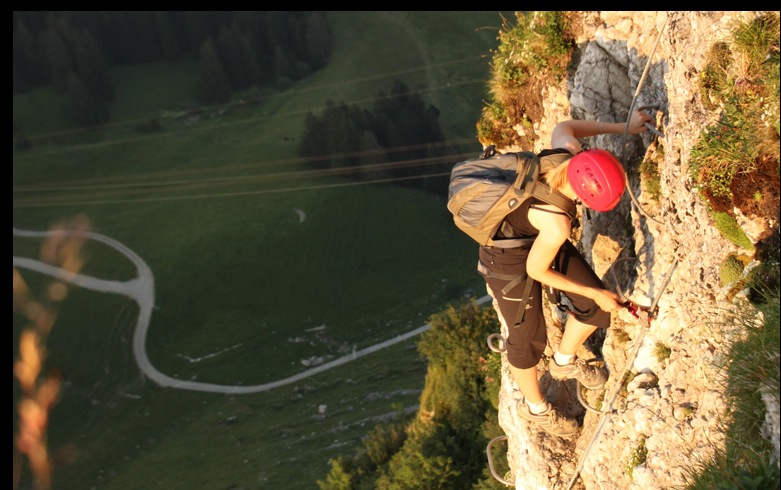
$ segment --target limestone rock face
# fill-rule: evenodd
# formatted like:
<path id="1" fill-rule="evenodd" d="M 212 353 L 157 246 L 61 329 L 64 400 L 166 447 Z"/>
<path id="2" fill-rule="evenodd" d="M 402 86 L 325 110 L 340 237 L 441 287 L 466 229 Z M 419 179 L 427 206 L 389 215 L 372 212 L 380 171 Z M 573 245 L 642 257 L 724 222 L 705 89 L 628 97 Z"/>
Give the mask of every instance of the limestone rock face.
<path id="1" fill-rule="evenodd" d="M 756 12 L 681 12 L 582 12 L 584 31 L 578 42 L 579 62 L 573 77 L 546 92 L 545 115 L 534 127 L 540 136 L 538 152 L 549 142 L 551 130 L 558 120 L 573 118 L 625 122 L 634 98 L 634 107 L 658 105 L 656 127 L 664 134 L 663 138 L 649 132 L 639 136 L 603 135 L 588 143 L 616 153 L 627 167 L 635 203 L 625 197 L 617 209 L 607 213 L 592 212 L 582 219 L 579 246 L 606 283 L 639 304 L 648 306 L 659 295 L 659 313 L 646 330 L 645 324 L 625 311 L 615 314 L 610 330 L 595 333 L 579 355 L 585 358 L 603 357 L 611 375 L 602 403 L 607 405 L 619 390 L 623 373 L 635 376 L 624 389 L 611 415 L 585 409 L 578 401 L 576 382 L 551 380 L 544 358 L 540 364 L 541 386 L 547 398 L 564 413 L 582 418 L 583 428 L 571 441 L 550 436 L 516 416 L 516 402 L 521 399 L 503 358 L 503 377 L 498 419 L 506 434 L 510 479 L 518 489 L 576 488 L 583 489 L 663 489 L 684 486 L 691 463 L 704 460 L 723 442 L 716 427 L 727 406 L 719 381 L 726 351 L 740 328 L 718 320 L 724 317 L 724 311 L 741 305 L 721 299 L 718 269 L 727 254 L 741 251 L 721 236 L 709 221 L 707 210 L 688 177 L 689 154 L 702 129 L 719 116 L 699 105 L 697 81 L 709 46 L 729 35 L 733 20 L 753 18 Z M 658 202 L 646 194 L 636 168 L 643 158 L 653 158 L 659 165 L 661 192 Z M 550 310 L 548 355 L 552 355 L 561 335 L 560 317 Z M 647 455 L 641 465 L 632 467 L 634 454 L 645 449 Z M 662 296 L 658 290 L 675 263 L 676 268 Z M 778 435 L 778 406 L 774 406 L 775 427 L 768 433 Z"/>

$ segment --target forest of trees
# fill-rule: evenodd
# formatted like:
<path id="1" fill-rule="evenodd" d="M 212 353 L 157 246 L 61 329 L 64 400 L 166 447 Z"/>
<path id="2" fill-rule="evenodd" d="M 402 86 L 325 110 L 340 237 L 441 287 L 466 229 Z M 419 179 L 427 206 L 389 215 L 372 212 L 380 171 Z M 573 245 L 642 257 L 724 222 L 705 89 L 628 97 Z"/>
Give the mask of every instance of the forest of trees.
<path id="1" fill-rule="evenodd" d="M 419 175 L 421 162 L 425 161 L 431 164 L 428 170 L 434 169 L 449 170 L 452 165 L 452 158 L 446 157 L 438 164 L 438 158 L 443 156 L 442 146 L 436 144 L 444 141 L 444 135 L 438 122 L 439 110 L 432 105 L 426 106 L 420 95 L 411 93 L 402 81 L 396 80 L 393 85 L 389 96 L 382 92 L 376 96 L 372 110 L 366 110 L 354 105 L 329 101 L 321 116 L 310 113 L 306 115 L 305 128 L 299 146 L 299 154 L 307 159 L 310 166 L 317 169 L 335 169 L 351 167 L 357 171 L 349 173 L 357 179 L 371 180 L 394 179 L 403 184 L 432 190 L 440 183 L 435 179 L 405 179 Z"/>
<path id="2" fill-rule="evenodd" d="M 198 60 L 201 65 L 199 99 L 206 103 L 226 102 L 233 91 L 302 79 L 327 64 L 331 48 L 331 32 L 323 12 L 240 11 L 13 11 L 13 93 L 21 93 L 36 87 L 51 86 L 67 94 L 75 122 L 82 126 L 94 126 L 107 122 L 110 116 L 105 104 L 116 96 L 108 71 L 111 67 L 148 62 Z"/>
<path id="3" fill-rule="evenodd" d="M 480 490 L 501 487 L 491 474 L 486 455 L 486 441 L 503 434 L 497 419 L 498 390 L 501 376 L 499 355 L 489 351 L 484 340 L 495 329 L 496 317 L 492 308 L 481 307 L 472 302 L 449 308 L 431 318 L 430 329 L 422 335 L 417 349 L 427 360 L 428 369 L 419 412 L 413 420 L 378 426 L 366 436 L 352 455 L 344 455 L 330 461 L 331 471 L 317 484 L 321 490 L 398 489 L 447 489 L 454 488 Z M 502 463 L 496 466 L 502 474 L 507 468 Z"/>
<path id="4" fill-rule="evenodd" d="M 119 11 L 13 11 L 13 90 L 15 95 L 39 87 L 50 87 L 62 94 L 71 120 L 80 127 L 98 127 L 112 119 L 107 103 L 116 96 L 109 73 L 111 68 L 135 63 L 194 61 L 199 63 L 197 102 L 203 104 L 226 103 L 234 92 L 256 87 L 284 87 L 326 66 L 331 52 L 332 34 L 324 12 L 210 11 Z M 443 155 L 444 136 L 438 121 L 439 109 L 425 103 L 421 96 L 410 92 L 403 82 L 396 80 L 388 93 L 378 92 L 371 110 L 330 101 L 322 114 L 308 113 L 298 151 L 315 169 L 342 169 L 334 173 L 367 180 L 391 180 L 400 184 L 442 193 L 446 180 L 442 177 L 419 178 L 421 163 L 428 165 L 427 173 L 444 173 L 452 166 L 453 156 Z M 142 133 L 159 131 L 161 127 L 156 119 L 135 128 Z M 22 133 L 15 135 L 17 149 L 31 149 L 29 139 Z"/>

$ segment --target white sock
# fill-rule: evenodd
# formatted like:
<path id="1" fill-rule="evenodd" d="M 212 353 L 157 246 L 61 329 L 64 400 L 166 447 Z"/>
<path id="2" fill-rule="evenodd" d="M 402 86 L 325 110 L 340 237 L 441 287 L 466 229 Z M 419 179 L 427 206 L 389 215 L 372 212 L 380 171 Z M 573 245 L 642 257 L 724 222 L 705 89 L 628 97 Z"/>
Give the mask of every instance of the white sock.
<path id="1" fill-rule="evenodd" d="M 532 403 L 526 398 L 525 402 L 529 408 L 532 414 L 538 415 L 548 410 L 548 405 L 544 399 L 539 403 Z"/>
<path id="2" fill-rule="evenodd" d="M 569 364 L 575 356 L 573 355 L 566 355 L 561 353 L 557 351 L 554 355 L 554 360 L 558 365 L 563 366 Z"/>

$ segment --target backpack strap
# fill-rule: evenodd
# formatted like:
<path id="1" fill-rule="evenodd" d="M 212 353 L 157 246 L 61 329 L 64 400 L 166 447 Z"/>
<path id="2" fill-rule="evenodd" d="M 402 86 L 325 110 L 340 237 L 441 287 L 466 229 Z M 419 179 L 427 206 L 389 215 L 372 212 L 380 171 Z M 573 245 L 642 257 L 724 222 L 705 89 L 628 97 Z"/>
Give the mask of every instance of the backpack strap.
<path id="1" fill-rule="evenodd" d="M 542 201 L 560 208 L 566 213 L 573 223 L 577 215 L 577 210 L 574 201 L 570 199 L 558 191 L 550 189 L 548 186 L 540 182 L 539 182 L 534 187 L 532 191 L 532 196 Z"/>
<path id="2" fill-rule="evenodd" d="M 556 148 L 552 149 L 546 149 L 542 150 L 538 155 L 540 159 L 546 156 L 561 154 L 568 154 L 572 155 L 570 151 L 564 148 Z"/>
<path id="3" fill-rule="evenodd" d="M 567 214 L 570 220 L 574 222 L 577 215 L 577 210 L 573 201 L 561 193 L 551 189 L 545 183 L 540 182 L 532 191 L 534 197 L 559 208 Z M 547 158 L 553 161 L 556 167 L 573 156 L 569 150 L 561 148 L 555 148 L 553 149 L 547 149 L 542 151 L 537 155 L 541 162 Z"/>
<path id="4" fill-rule="evenodd" d="M 480 156 L 480 158 L 484 159 L 492 157 L 496 155 L 497 154 L 496 147 L 495 145 L 488 145 L 484 150 Z"/>
<path id="5" fill-rule="evenodd" d="M 534 241 L 535 237 L 527 238 L 501 238 L 493 237 L 491 247 L 505 248 L 509 248 L 530 247 Z"/>
<path id="6" fill-rule="evenodd" d="M 542 183 L 538 183 L 533 186 L 531 196 L 561 209 L 566 216 L 574 223 L 577 217 L 576 203 L 558 191 L 552 190 L 546 185 Z M 535 237 L 525 238 L 503 238 L 493 237 L 494 246 L 504 248 L 509 248 L 523 246 L 526 240 L 533 241 Z M 496 235 L 503 234 L 502 235 L 511 237 L 515 234 L 515 230 L 504 220 L 501 225 Z"/>

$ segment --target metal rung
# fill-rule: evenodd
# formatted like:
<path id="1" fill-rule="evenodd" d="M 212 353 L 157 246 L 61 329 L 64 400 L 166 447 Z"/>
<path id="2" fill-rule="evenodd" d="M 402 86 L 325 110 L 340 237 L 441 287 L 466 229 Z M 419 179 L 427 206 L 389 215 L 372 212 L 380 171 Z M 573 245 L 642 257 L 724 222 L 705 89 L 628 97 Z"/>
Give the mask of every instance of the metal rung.
<path id="1" fill-rule="evenodd" d="M 508 486 L 514 486 L 514 483 L 508 481 L 501 477 L 497 474 L 493 465 L 491 450 L 492 445 L 496 442 L 502 440 L 507 440 L 509 436 L 505 435 L 504 435 L 493 438 L 488 444 L 486 448 L 486 452 L 491 473 L 496 480 Z"/>

